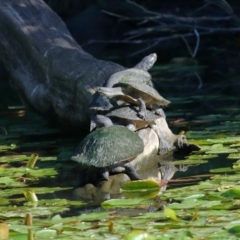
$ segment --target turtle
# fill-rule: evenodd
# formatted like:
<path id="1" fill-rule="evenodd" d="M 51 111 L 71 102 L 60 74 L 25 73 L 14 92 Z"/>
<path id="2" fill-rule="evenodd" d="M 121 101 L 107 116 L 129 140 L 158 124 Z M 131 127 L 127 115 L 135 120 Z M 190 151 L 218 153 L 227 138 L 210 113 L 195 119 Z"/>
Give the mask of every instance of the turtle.
<path id="1" fill-rule="evenodd" d="M 100 127 L 104 126 L 105 122 L 101 122 L 101 117 L 98 115 L 103 115 L 107 112 L 112 109 L 114 109 L 115 106 L 118 106 L 116 102 L 109 99 L 106 98 L 108 97 L 102 96 L 97 92 L 92 96 L 90 103 L 89 104 L 89 113 L 91 121 L 90 124 L 90 132 L 94 130 L 96 127 Z M 102 119 L 104 119 L 103 117 Z"/>
<path id="2" fill-rule="evenodd" d="M 112 98 L 116 98 L 132 104 L 139 105 L 139 110 L 138 114 L 142 119 L 146 118 L 146 106 L 155 111 L 155 113 L 161 116 L 163 113 L 163 109 L 158 107 L 161 106 L 166 106 L 171 103 L 170 102 L 170 101 L 162 97 L 154 88 L 143 83 L 139 83 L 135 81 L 131 81 L 124 79 L 123 79 L 112 87 L 113 88 L 103 87 L 99 87 L 97 91 L 98 93 L 111 99 Z"/>
<path id="3" fill-rule="evenodd" d="M 111 75 L 110 77 L 104 85 L 106 87 L 112 87 L 116 84 L 124 79 L 130 81 L 135 81 L 139 82 L 144 83 L 150 86 L 153 86 L 151 79 L 151 76 L 147 71 L 153 66 L 157 59 L 157 57 L 156 52 L 145 57 L 136 65 L 132 68 L 117 72 Z M 137 75 L 137 80 L 136 78 Z"/>
<path id="4" fill-rule="evenodd" d="M 116 124 L 120 124 L 125 126 L 131 130 L 134 131 L 138 130 L 143 128 L 150 127 L 155 131 L 159 139 L 159 154 L 162 150 L 163 153 L 171 149 L 170 145 L 169 144 L 165 138 L 164 135 L 159 127 L 154 121 L 160 117 L 158 116 L 151 111 L 147 110 L 146 111 L 147 117 L 145 120 L 137 116 L 138 110 L 136 106 L 129 105 L 127 106 L 120 107 L 118 108 L 113 110 L 106 114 L 106 117 L 110 118 L 113 123 Z"/>
<path id="5" fill-rule="evenodd" d="M 82 186 L 88 183 L 92 183 L 94 184 L 102 180 L 108 180 L 109 174 L 126 173 L 131 180 L 140 180 L 140 178 L 133 167 L 130 162 L 138 155 L 142 153 L 144 149 L 143 141 L 136 133 L 123 126 L 114 125 L 110 125 L 98 129 L 92 132 L 88 135 L 82 140 L 71 158 L 71 160 L 78 162 L 81 166 L 82 169 L 79 186 Z M 91 175 L 89 171 L 93 173 Z"/>
<path id="6" fill-rule="evenodd" d="M 151 68 L 155 62 L 158 56 L 154 53 L 145 57 L 136 65 L 132 68 L 121 71 L 113 74 L 107 81 L 104 86 L 108 87 L 112 87 L 112 85 L 113 85 L 124 79 L 131 79 L 132 81 L 136 81 L 144 83 L 148 85 L 152 86 L 151 77 L 151 75 L 146 71 Z M 112 99 L 110 99 L 105 96 L 101 95 L 97 92 L 92 96 L 92 97 L 89 103 L 89 113 L 91 121 L 90 126 L 90 131 L 92 131 L 96 127 L 96 122 L 94 121 L 95 117 L 93 117 L 97 114 L 104 114 L 108 111 L 124 103 L 121 101 L 116 101 Z"/>

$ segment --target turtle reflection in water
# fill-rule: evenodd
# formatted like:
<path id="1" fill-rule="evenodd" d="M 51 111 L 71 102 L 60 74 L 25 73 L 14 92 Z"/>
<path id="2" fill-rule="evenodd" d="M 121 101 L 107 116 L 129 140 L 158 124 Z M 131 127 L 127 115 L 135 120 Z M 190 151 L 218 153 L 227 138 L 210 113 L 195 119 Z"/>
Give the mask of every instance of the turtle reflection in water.
<path id="1" fill-rule="evenodd" d="M 143 142 L 141 138 L 135 133 L 131 131 L 127 128 L 122 126 L 118 126 L 112 125 L 113 126 L 102 127 L 91 133 L 80 143 L 71 159 L 81 164 L 82 171 L 80 172 L 79 186 L 83 186 L 88 183 L 96 184 L 102 180 L 108 180 L 109 174 L 126 173 L 131 180 L 138 180 L 140 179 L 138 175 L 133 167 L 130 162 L 138 155 L 142 153 L 144 148 Z"/>
<path id="2" fill-rule="evenodd" d="M 135 131 L 143 128 L 150 127 L 155 131 L 159 139 L 159 153 L 164 153 L 170 150 L 171 148 L 159 126 L 154 121 L 160 117 L 148 110 L 146 110 L 147 118 L 145 119 L 138 117 L 138 111 L 137 107 L 129 105 L 127 106 L 120 107 L 118 108 L 113 110 L 106 114 L 107 117 L 111 118 L 114 124 L 118 124 L 123 125 L 130 129 L 130 130 Z"/>

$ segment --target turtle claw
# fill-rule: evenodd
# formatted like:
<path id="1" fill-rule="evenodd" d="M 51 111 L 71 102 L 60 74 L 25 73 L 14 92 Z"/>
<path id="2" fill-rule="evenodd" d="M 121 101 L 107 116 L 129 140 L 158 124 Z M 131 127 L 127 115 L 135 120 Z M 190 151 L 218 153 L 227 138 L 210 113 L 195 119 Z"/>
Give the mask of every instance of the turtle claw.
<path id="1" fill-rule="evenodd" d="M 107 181 L 109 180 L 109 171 L 105 168 L 101 169 L 99 172 L 100 176 L 100 180 Z"/>
<path id="2" fill-rule="evenodd" d="M 155 114 L 156 114 L 166 119 L 166 116 L 162 108 L 159 108 L 155 110 Z"/>
<path id="3" fill-rule="evenodd" d="M 146 120 L 147 119 L 146 112 L 142 111 L 139 111 L 137 114 L 138 117 L 144 120 Z"/>

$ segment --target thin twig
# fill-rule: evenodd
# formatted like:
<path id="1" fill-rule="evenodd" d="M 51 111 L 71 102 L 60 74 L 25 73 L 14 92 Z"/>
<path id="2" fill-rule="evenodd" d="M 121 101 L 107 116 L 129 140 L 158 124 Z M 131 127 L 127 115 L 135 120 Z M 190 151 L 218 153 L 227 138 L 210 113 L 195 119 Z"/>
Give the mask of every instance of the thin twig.
<path id="1" fill-rule="evenodd" d="M 200 42 L 200 38 L 197 30 L 195 29 L 194 28 L 194 32 L 197 38 L 196 45 L 193 53 L 187 41 L 184 36 L 180 35 L 181 38 L 184 42 L 185 43 L 188 50 L 192 58 L 195 58 L 196 55 L 199 47 Z"/>
<path id="2" fill-rule="evenodd" d="M 193 53 L 193 56 L 192 56 L 194 59 L 198 51 L 200 43 L 200 36 L 197 30 L 198 29 L 194 29 L 194 33 L 196 34 L 197 39 L 195 49 Z"/>
<path id="3" fill-rule="evenodd" d="M 182 39 L 186 46 L 191 56 L 192 58 L 193 56 L 193 54 L 189 45 L 185 37 L 181 35 L 178 36 Z"/>
<path id="4" fill-rule="evenodd" d="M 226 21 L 233 20 L 233 18 L 232 16 L 222 17 L 205 17 L 207 16 L 201 17 L 186 17 L 178 16 L 171 14 L 163 14 L 157 13 L 157 15 L 153 16 L 134 17 L 129 17 L 113 13 L 106 10 L 102 10 L 103 13 L 116 17 L 120 18 L 123 22 L 124 20 L 129 21 L 137 21 L 142 20 L 140 21 L 146 20 L 150 21 L 151 20 L 155 20 L 159 19 L 166 20 L 171 20 L 175 22 L 179 22 L 196 23 L 204 21 L 216 22 L 217 21 Z"/>

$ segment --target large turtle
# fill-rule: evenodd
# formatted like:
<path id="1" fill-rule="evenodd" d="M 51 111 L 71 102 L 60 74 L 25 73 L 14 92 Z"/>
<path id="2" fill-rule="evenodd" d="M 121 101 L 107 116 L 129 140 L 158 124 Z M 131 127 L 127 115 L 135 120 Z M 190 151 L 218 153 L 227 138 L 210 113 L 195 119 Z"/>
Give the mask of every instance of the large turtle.
<path id="1" fill-rule="evenodd" d="M 145 57 L 136 65 L 132 68 L 121 71 L 113 74 L 105 84 L 106 87 L 111 87 L 115 84 L 122 80 L 126 79 L 143 83 L 147 85 L 152 86 L 151 75 L 146 71 L 148 70 L 152 67 L 155 62 L 158 56 L 154 53 Z M 105 96 L 101 95 L 97 92 L 92 96 L 92 97 L 89 104 L 89 111 L 91 122 L 90 127 L 90 131 L 91 131 L 96 127 L 95 116 L 97 114 L 104 114 L 108 111 L 122 104 L 122 102 L 120 101 L 115 101 L 110 99 Z M 99 124 L 101 125 L 100 121 Z"/>
<path id="2" fill-rule="evenodd" d="M 152 87 L 143 83 L 139 83 L 135 81 L 130 81 L 127 79 L 122 79 L 121 81 L 116 84 L 111 88 L 105 87 L 99 87 L 97 91 L 98 93 L 111 99 L 112 98 L 116 98 L 132 104 L 139 105 L 139 110 L 138 115 L 142 118 L 146 118 L 146 106 L 150 108 L 151 109 L 155 110 L 155 113 L 162 116 L 163 112 L 160 106 L 166 106 L 171 102 L 164 98 Z"/>
<path id="3" fill-rule="evenodd" d="M 135 133 L 124 126 L 119 126 L 113 125 L 100 128 L 95 131 L 91 132 L 88 136 L 82 140 L 71 158 L 71 160 L 78 162 L 83 170 L 81 173 L 79 186 L 83 186 L 87 183 L 93 183 L 93 184 L 102 180 L 108 180 L 109 173 L 111 174 L 124 173 L 128 175 L 131 180 L 138 180 L 140 179 L 134 168 L 132 166 L 130 162 L 132 160 L 138 155 L 143 152 L 144 147 L 142 139 Z"/>
<path id="4" fill-rule="evenodd" d="M 169 144 L 165 138 L 163 133 L 159 127 L 154 121 L 160 117 L 158 116 L 151 111 L 147 110 L 146 109 L 147 118 L 145 119 L 138 117 L 138 111 L 137 107 L 130 105 L 127 106 L 120 107 L 118 108 L 113 110 L 106 114 L 106 116 L 110 118 L 113 122 L 114 124 L 118 124 L 123 125 L 130 129 L 130 130 L 135 131 L 143 128 L 150 127 L 155 131 L 158 136 L 159 140 L 159 152 L 163 153 L 171 149 L 171 148 Z"/>

